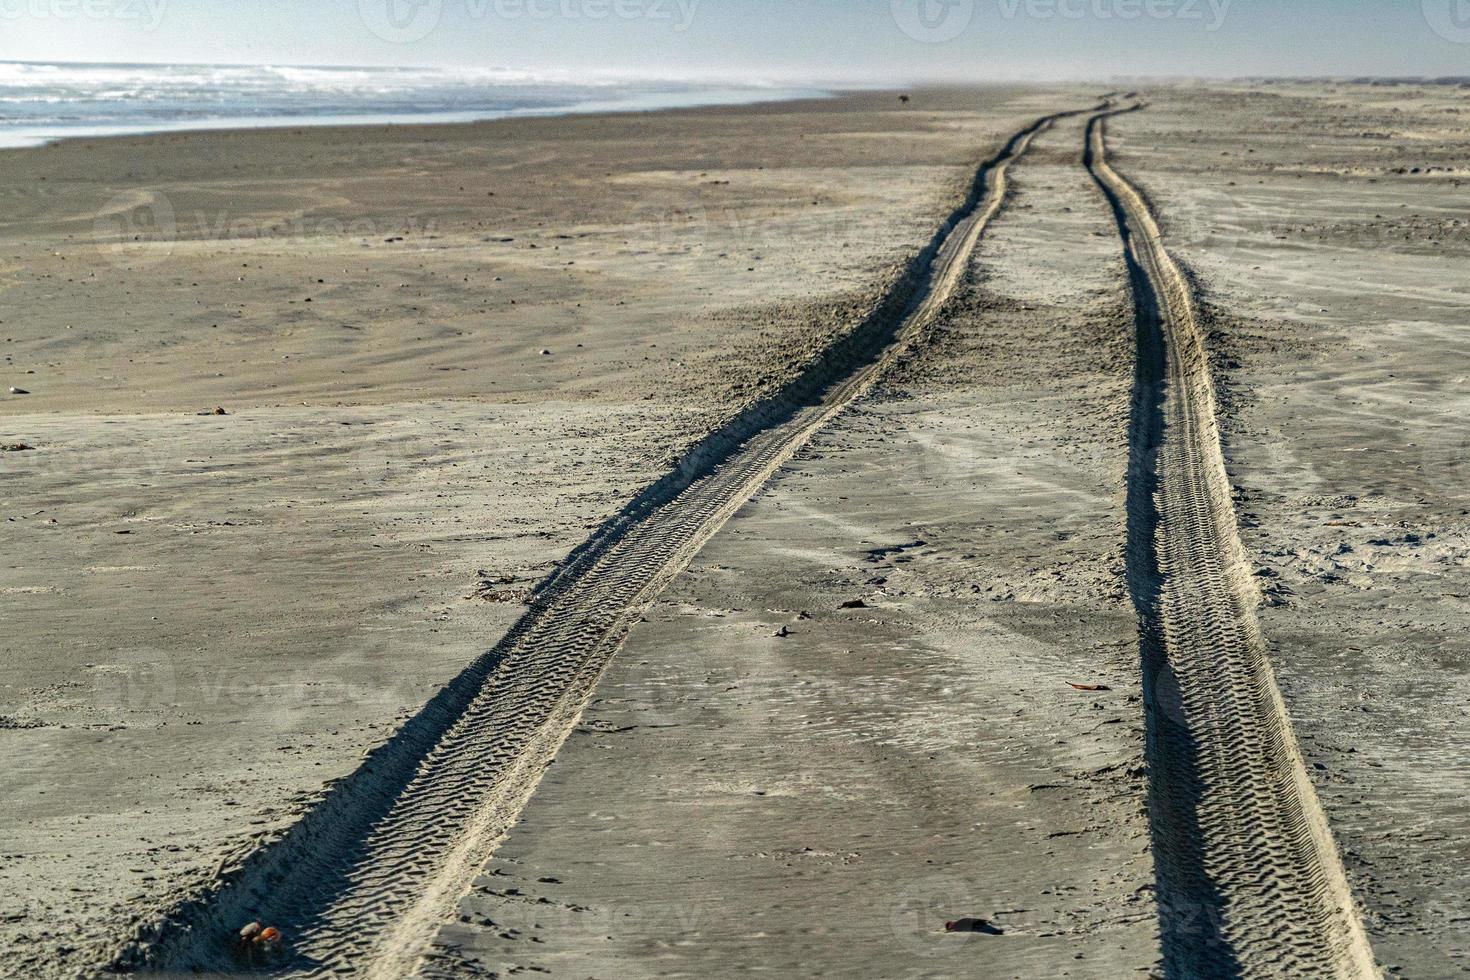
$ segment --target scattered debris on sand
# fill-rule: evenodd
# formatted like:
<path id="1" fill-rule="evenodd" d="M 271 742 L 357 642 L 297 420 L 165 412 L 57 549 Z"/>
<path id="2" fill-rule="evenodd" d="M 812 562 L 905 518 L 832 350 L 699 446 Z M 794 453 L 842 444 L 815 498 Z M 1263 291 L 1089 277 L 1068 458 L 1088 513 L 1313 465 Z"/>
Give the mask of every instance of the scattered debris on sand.
<path id="1" fill-rule="evenodd" d="M 254 966 L 262 966 L 279 960 L 285 952 L 284 937 L 276 927 L 264 926 L 259 921 L 252 921 L 240 930 L 236 939 L 236 952 L 238 957 L 247 964 Z"/>
<path id="2" fill-rule="evenodd" d="M 520 580 L 514 573 L 492 573 L 481 569 L 477 573 L 480 579 L 473 592 L 464 598 L 471 599 L 478 599 L 489 602 L 505 603 L 512 602 L 529 602 L 534 589 L 527 586 L 510 589 L 503 587 L 517 584 Z"/>

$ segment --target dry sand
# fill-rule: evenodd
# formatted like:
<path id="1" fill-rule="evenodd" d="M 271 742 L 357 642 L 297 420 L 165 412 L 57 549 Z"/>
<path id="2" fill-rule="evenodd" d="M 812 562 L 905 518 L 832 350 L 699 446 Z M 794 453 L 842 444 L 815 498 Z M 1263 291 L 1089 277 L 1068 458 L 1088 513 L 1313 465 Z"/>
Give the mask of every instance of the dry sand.
<path id="1" fill-rule="evenodd" d="M 889 95 L 787 106 L 425 128 L 190 135 L 80 142 L 6 154 L 6 367 L 28 394 L 6 400 L 6 439 L 36 447 L 3 456 L 7 514 L 5 738 L 15 765 L 5 797 L 4 926 L 18 973 L 67 973 L 255 835 L 291 821 L 300 798 L 354 766 L 357 756 L 501 634 L 517 612 L 516 598 L 699 434 L 786 375 L 817 340 L 849 322 L 953 204 L 978 159 L 1019 126 L 1072 94 L 991 91 L 934 94 L 904 109 Z M 141 201 L 172 222 L 118 224 L 109 208 Z M 510 602 L 488 602 L 476 593 L 483 581 L 511 575 Z"/>
<path id="2" fill-rule="evenodd" d="M 978 976 L 1125 976 L 1146 973 L 1157 951 L 1143 794 L 1134 623 L 1122 581 L 1122 499 L 1129 359 L 1120 257 L 1078 158 L 1081 128 L 1073 121 L 1043 135 L 1015 168 L 1013 203 L 990 229 L 970 268 L 976 281 L 901 371 L 827 430 L 717 537 L 632 636 L 517 827 L 440 941 L 444 974 L 541 968 L 563 976 L 717 975 L 769 969 L 783 975 Z M 944 922 L 970 916 L 992 921 L 1002 934 L 944 933 Z M 1058 239 L 1077 243 L 1061 258 L 1052 251 Z M 1069 683 L 1109 687 L 1085 693 Z"/>
<path id="3" fill-rule="evenodd" d="M 1245 543 L 1255 560 L 1267 603 L 1259 615 L 1297 732 L 1381 964 L 1405 977 L 1449 977 L 1470 973 L 1470 817 L 1465 728 L 1470 704 L 1470 601 L 1470 524 L 1466 418 L 1470 351 L 1466 336 L 1470 179 L 1462 91 L 1440 86 L 1261 84 L 1223 91 L 1194 88 L 1158 93 L 1150 109 L 1119 121 L 1113 131 L 1121 165 L 1137 176 L 1156 202 L 1175 253 L 1197 274 L 1212 329 L 1209 339 L 1225 400 L 1222 416 L 1226 451 Z"/>
<path id="4" fill-rule="evenodd" d="M 7 976 L 75 976 L 257 835 L 275 832 L 510 626 L 528 589 L 699 436 L 787 378 L 823 340 L 852 325 L 960 197 L 979 160 L 1041 113 L 1092 104 L 1093 91 L 998 89 L 865 95 L 785 105 L 432 127 L 167 135 L 4 152 L 0 265 L 7 379 L 3 440 L 36 447 L 0 455 L 6 513 L 4 747 L 0 920 Z M 1161 956 L 1146 805 L 1136 622 L 1123 574 L 1133 318 L 1116 226 L 1081 164 L 1081 122 L 1045 132 L 1014 170 L 1012 197 L 976 251 L 963 292 L 898 370 L 828 427 L 706 546 L 636 628 L 515 828 L 438 938 L 431 968 L 448 974 L 544 968 L 557 975 L 779 973 L 1113 977 L 1148 972 Z M 1454 89 L 1266 83 L 1161 89 L 1110 130 L 1114 162 L 1151 195 L 1169 247 L 1199 281 L 1241 534 L 1264 588 L 1260 618 L 1299 739 L 1380 962 L 1404 977 L 1460 976 L 1469 969 L 1465 740 L 1470 539 L 1465 486 L 1465 134 Z M 1002 933 L 943 934 L 944 919 L 984 916 Z"/>

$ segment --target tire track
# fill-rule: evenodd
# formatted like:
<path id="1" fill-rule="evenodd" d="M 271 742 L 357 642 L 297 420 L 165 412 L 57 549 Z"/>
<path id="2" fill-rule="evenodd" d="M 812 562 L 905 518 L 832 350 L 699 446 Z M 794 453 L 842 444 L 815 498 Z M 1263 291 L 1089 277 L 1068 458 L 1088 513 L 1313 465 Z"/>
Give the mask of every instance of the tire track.
<path id="1" fill-rule="evenodd" d="M 281 975 L 399 977 L 410 974 L 521 809 L 583 709 L 602 672 L 642 612 L 745 501 L 820 428 L 872 384 L 951 296 L 987 224 L 1006 200 L 1006 169 L 1041 131 L 1068 112 L 1044 117 L 1012 136 L 999 152 L 980 166 L 966 200 L 943 224 L 873 313 L 814 359 L 788 387 L 709 436 L 571 555 L 504 639 L 470 666 L 347 777 L 334 785 L 282 838 L 259 844 L 221 870 L 207 888 L 143 929 L 110 962 L 114 971 L 236 972 L 230 941 L 241 924 L 255 919 L 282 927 L 290 943 L 290 958 L 270 971 Z"/>
<path id="2" fill-rule="evenodd" d="M 1239 536 L 1216 423 L 1214 393 L 1191 287 L 1165 247 L 1146 198 L 1106 162 L 1106 119 L 1135 107 L 1098 113 L 1089 121 L 1084 161 L 1112 208 L 1125 249 L 1136 310 L 1137 345 L 1128 486 L 1128 578 L 1139 616 L 1146 710 L 1151 823 L 1166 976 L 1184 978 L 1267 976 L 1365 978 L 1379 975 L 1325 817 L 1305 769 L 1254 612 L 1259 599 Z"/>

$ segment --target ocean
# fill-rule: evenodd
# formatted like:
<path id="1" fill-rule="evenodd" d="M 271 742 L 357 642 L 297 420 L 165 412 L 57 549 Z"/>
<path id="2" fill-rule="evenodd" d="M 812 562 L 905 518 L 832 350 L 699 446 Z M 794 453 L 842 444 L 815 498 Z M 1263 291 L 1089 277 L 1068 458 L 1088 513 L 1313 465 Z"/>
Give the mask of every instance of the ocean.
<path id="1" fill-rule="evenodd" d="M 505 69 L 471 69 L 0 62 L 0 147 L 35 146 L 61 138 L 215 128 L 468 121 L 520 115 L 543 115 L 585 111 L 632 111 L 683 106 L 744 103 L 824 95 L 818 90 L 756 85 L 743 86 L 656 81 L 574 79 Z"/>

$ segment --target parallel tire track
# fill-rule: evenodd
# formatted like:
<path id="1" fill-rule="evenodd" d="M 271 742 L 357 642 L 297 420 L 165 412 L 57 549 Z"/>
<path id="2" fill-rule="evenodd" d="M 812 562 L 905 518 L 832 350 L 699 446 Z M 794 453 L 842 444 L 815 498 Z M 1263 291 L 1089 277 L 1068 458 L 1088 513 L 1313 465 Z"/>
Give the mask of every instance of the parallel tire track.
<path id="1" fill-rule="evenodd" d="M 1302 760 L 1255 615 L 1258 596 L 1238 533 L 1217 427 L 1214 392 L 1191 287 L 1163 246 L 1160 230 L 1144 197 L 1106 161 L 1106 111 L 1089 121 L 1085 163 L 1111 204 L 1125 248 L 1136 307 L 1138 345 L 1129 472 L 1129 583 L 1139 611 L 1147 716 L 1150 810 L 1166 973 L 1175 978 L 1266 976 L 1365 978 L 1379 975 L 1325 818 Z"/>
<path id="2" fill-rule="evenodd" d="M 229 939 L 242 923 L 256 919 L 282 927 L 290 942 L 290 959 L 273 973 L 398 978 L 414 971 L 440 924 L 446 920 L 522 807 L 575 722 L 602 672 L 644 609 L 746 500 L 821 427 L 865 390 L 950 297 L 980 236 L 1005 199 L 1007 166 L 1060 114 L 1041 119 L 1016 134 L 978 170 L 967 200 L 947 219 L 876 311 L 816 358 L 786 389 L 702 441 L 680 464 L 577 549 L 504 640 L 467 669 L 279 839 L 257 846 L 206 889 L 139 933 L 112 961 L 113 970 L 234 971 Z"/>

